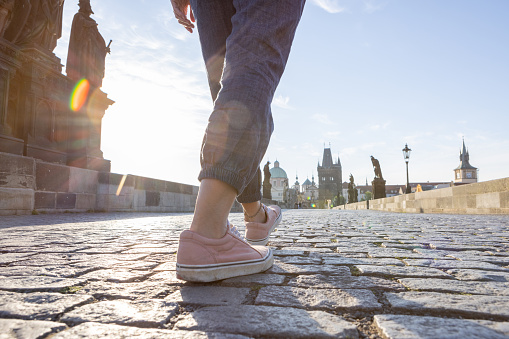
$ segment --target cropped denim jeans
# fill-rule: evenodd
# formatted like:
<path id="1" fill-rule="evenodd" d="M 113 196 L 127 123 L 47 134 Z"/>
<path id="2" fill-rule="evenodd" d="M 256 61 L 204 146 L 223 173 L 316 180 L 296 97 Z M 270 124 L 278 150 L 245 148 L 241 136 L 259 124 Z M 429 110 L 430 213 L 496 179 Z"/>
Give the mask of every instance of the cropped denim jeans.
<path id="1" fill-rule="evenodd" d="M 255 202 L 261 199 L 261 177 L 260 164 L 265 154 L 274 126 L 270 106 L 276 89 L 286 65 L 297 26 L 301 18 L 305 0 L 191 0 L 191 6 L 195 16 L 208 77 L 214 107 L 207 126 L 201 149 L 201 170 L 198 180 L 209 178 L 221 180 L 235 188 L 238 193 L 237 200 L 241 203 Z"/>

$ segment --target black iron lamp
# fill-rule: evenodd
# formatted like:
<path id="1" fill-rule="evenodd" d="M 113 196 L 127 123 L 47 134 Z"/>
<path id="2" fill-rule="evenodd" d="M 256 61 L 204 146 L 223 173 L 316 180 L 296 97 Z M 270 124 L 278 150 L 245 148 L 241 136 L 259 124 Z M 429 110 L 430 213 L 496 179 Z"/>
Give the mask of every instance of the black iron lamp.
<path id="1" fill-rule="evenodd" d="M 406 164 L 407 181 L 406 190 L 405 194 L 411 193 L 411 188 L 409 182 L 408 166 L 410 155 L 411 149 L 407 147 L 409 146 L 406 144 L 404 149 L 402 150 Z"/>

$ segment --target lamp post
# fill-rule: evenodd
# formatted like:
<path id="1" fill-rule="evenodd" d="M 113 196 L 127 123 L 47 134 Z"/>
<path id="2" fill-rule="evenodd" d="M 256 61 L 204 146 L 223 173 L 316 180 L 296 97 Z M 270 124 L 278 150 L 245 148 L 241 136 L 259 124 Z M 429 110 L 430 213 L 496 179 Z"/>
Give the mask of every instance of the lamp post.
<path id="1" fill-rule="evenodd" d="M 411 149 L 407 147 L 409 146 L 406 144 L 404 149 L 402 150 L 406 164 L 407 181 L 406 190 L 405 194 L 411 193 L 411 188 L 409 182 L 408 166 L 410 155 Z"/>

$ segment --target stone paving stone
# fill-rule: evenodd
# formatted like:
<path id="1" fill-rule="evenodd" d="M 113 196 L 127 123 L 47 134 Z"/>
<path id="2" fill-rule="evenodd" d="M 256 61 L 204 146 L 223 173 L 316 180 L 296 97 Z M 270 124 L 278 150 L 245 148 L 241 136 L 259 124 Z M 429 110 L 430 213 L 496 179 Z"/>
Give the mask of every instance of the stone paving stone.
<path id="1" fill-rule="evenodd" d="M 263 306 L 243 305 L 239 306 L 225 306 L 201 308 L 181 318 L 175 325 L 174 329 L 185 330 L 196 330 L 243 334 L 258 337 L 263 336 L 277 338 L 277 337 L 292 338 L 358 338 L 358 332 L 356 326 L 340 317 L 320 311 L 308 311 L 296 308 Z"/>
<path id="2" fill-rule="evenodd" d="M 509 282 L 509 272 L 491 271 L 471 269 L 451 269 L 446 271 L 448 274 L 452 275 L 456 279 L 470 281 L 468 280 L 481 281 L 490 281 L 505 282 Z M 0 274 L 2 272 L 0 269 Z"/>
<path id="3" fill-rule="evenodd" d="M 292 256 L 288 256 L 286 257 L 281 257 L 280 256 L 279 261 L 290 264 L 295 264 L 300 265 L 300 264 L 304 265 L 309 264 L 320 264 L 322 260 L 321 258 L 317 257 L 312 257 Z"/>
<path id="4" fill-rule="evenodd" d="M 350 275 L 350 269 L 344 266 L 324 265 L 303 265 L 289 264 L 275 260 L 274 265 L 265 273 L 286 274 L 325 274 L 346 275 Z"/>
<path id="5" fill-rule="evenodd" d="M 368 258 L 364 259 L 358 258 L 347 258 L 339 256 L 335 257 L 330 256 L 330 257 L 323 257 L 323 263 L 327 265 L 382 265 L 405 266 L 405 264 L 400 260 L 392 258 Z"/>
<path id="6" fill-rule="evenodd" d="M 84 303 L 93 301 L 93 297 L 85 295 L 70 295 L 55 293 L 24 293 L 0 292 L 0 317 L 12 317 L 25 319 L 52 320 L 57 315 L 68 309 Z"/>
<path id="7" fill-rule="evenodd" d="M 509 319 L 509 309 L 507 306 L 509 303 L 509 297 L 477 295 L 466 295 L 448 294 L 432 292 L 404 292 L 400 293 L 387 293 L 386 296 L 394 311 L 433 311 L 439 314 L 444 314 L 451 315 L 451 312 L 468 315 L 469 317 L 484 316 L 498 316 Z"/>
<path id="8" fill-rule="evenodd" d="M 431 279 L 402 278 L 397 280 L 406 287 L 412 290 L 443 292 L 464 293 L 486 295 L 490 295 L 509 296 L 509 283 L 503 282 L 458 281 L 454 281 L 441 279 Z"/>
<path id="9" fill-rule="evenodd" d="M 176 258 L 175 258 L 170 262 L 166 262 L 159 265 L 153 268 L 154 271 L 175 271 L 176 269 Z"/>
<path id="10" fill-rule="evenodd" d="M 190 304 L 208 306 L 215 306 L 238 305 L 242 304 L 250 293 L 251 289 L 247 288 L 221 287 L 222 286 L 185 286 L 183 287 L 164 299 L 171 302 L 176 302 L 184 304 Z"/>
<path id="11" fill-rule="evenodd" d="M 431 339 L 442 338 L 473 339 L 484 338 L 497 339 L 508 338 L 504 333 L 471 320 L 442 318 L 425 316 L 393 315 L 374 315 L 374 323 L 383 338 L 400 338 Z M 494 321 L 488 323 L 496 324 Z"/>
<path id="12" fill-rule="evenodd" d="M 33 266 L 14 266 L 0 267 L 0 275 L 5 276 L 42 276 L 53 277 L 68 278 L 88 272 L 84 269 L 79 270 L 74 268 L 67 265 L 59 265 L 57 266 L 43 266 L 39 267 Z"/>
<path id="13" fill-rule="evenodd" d="M 407 266 L 402 267 L 392 266 L 385 266 L 363 265 L 354 265 L 359 270 L 361 274 L 366 275 L 380 276 L 397 277 L 414 277 L 431 278 L 435 278 L 452 279 L 452 276 L 440 270 L 432 268 Z"/>
<path id="14" fill-rule="evenodd" d="M 300 247 L 294 246 L 296 247 L 288 246 L 284 248 L 284 250 L 291 251 L 296 251 L 301 252 L 301 251 L 305 253 L 307 252 L 312 253 L 333 253 L 332 249 L 326 248 L 305 247 Z M 299 244 L 299 246 L 302 246 L 302 244 Z"/>
<path id="15" fill-rule="evenodd" d="M 68 327 L 64 324 L 46 321 L 38 321 L 36 320 L 30 321 L 15 319 L 0 319 L 0 339 L 16 339 L 20 338 L 25 339 L 37 339 L 55 332 L 64 330 Z"/>
<path id="16" fill-rule="evenodd" d="M 152 272 L 148 271 L 142 271 L 123 269 L 101 269 L 99 270 L 93 271 L 80 276 L 80 278 L 86 279 L 89 281 L 105 281 L 122 283 L 138 281 L 144 280 Z"/>
<path id="17" fill-rule="evenodd" d="M 11 276 L 9 277 L 3 277 L 0 281 L 0 290 L 11 291 L 53 291 L 57 292 L 64 289 L 85 284 L 88 280 L 81 278 L 76 279 L 66 278 L 49 277 L 39 276 Z"/>
<path id="18" fill-rule="evenodd" d="M 0 265 L 3 265 L 28 259 L 31 256 L 37 254 L 34 252 L 30 252 L 32 253 L 6 253 L 0 254 Z"/>
<path id="19" fill-rule="evenodd" d="M 280 249 L 275 249 L 277 250 L 273 250 L 273 255 L 276 256 L 303 256 L 305 253 L 305 251 L 301 250 Z"/>
<path id="20" fill-rule="evenodd" d="M 237 277 L 223 280 L 219 283 L 222 285 L 227 286 L 248 287 L 262 285 L 282 285 L 285 279 L 285 276 L 276 274 L 254 274 L 252 275 L 241 276 Z"/>
<path id="21" fill-rule="evenodd" d="M 184 283 L 184 281 L 177 278 L 176 275 L 176 271 L 161 271 L 147 278 L 146 282 L 156 282 L 170 284 L 180 284 Z"/>
<path id="22" fill-rule="evenodd" d="M 485 320 L 470 320 L 483 326 L 487 327 L 504 334 L 509 337 L 509 322 L 496 322 Z"/>
<path id="23" fill-rule="evenodd" d="M 403 259 L 409 266 L 425 266 L 434 268 L 445 269 L 479 269 L 500 271 L 504 271 L 509 272 L 508 270 L 500 266 L 485 262 L 477 261 L 473 261 L 449 260 L 438 260 L 416 259 Z"/>
<path id="24" fill-rule="evenodd" d="M 79 294 L 85 294 L 92 295 L 97 299 L 107 298 L 108 299 L 115 299 L 119 298 L 126 299 L 147 299 L 160 298 L 161 296 L 165 296 L 175 291 L 177 287 L 159 282 L 152 282 L 122 283 L 121 284 L 117 283 L 104 282 L 90 282 L 77 292 Z"/>
<path id="25" fill-rule="evenodd" d="M 289 286 L 302 287 L 342 289 L 375 289 L 394 291 L 404 291 L 405 289 L 402 285 L 394 281 L 377 277 L 353 276 L 344 276 L 336 275 L 332 276 L 318 275 L 300 275 L 290 280 L 288 284 Z"/>
<path id="26" fill-rule="evenodd" d="M 76 339 L 80 338 L 87 339 L 101 339 L 105 338 L 124 339 L 128 338 L 151 339 L 223 339 L 245 339 L 250 338 L 245 336 L 225 333 L 216 333 L 197 331 L 182 331 L 174 330 L 152 329 L 140 328 L 129 326 L 124 326 L 112 324 L 104 324 L 91 322 L 87 322 L 51 336 L 52 339 Z"/>
<path id="27" fill-rule="evenodd" d="M 125 300 L 102 301 L 97 303 L 90 304 L 79 307 L 65 314 L 61 319 L 62 322 L 73 324 L 88 322 L 110 323 L 135 325 L 142 327 L 158 327 L 164 325 L 176 312 L 178 307 L 176 303 L 162 300 L 146 299 L 148 300 L 135 300 L 131 301 Z"/>
<path id="28" fill-rule="evenodd" d="M 369 290 L 351 289 L 323 289 L 301 288 L 286 286 L 269 286 L 261 288 L 255 301 L 255 305 L 260 305 L 279 306 L 329 310 L 342 309 L 346 311 L 354 311 L 361 310 L 368 311 L 381 310 L 381 305 L 373 293 Z"/>

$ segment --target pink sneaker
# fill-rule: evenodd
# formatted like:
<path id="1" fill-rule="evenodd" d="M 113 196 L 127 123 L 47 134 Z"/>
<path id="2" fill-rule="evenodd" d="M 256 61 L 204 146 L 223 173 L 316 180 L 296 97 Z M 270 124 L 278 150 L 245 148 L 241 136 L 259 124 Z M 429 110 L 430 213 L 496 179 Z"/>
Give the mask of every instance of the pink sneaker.
<path id="1" fill-rule="evenodd" d="M 230 224 L 226 235 L 220 239 L 209 239 L 189 230 L 183 231 L 180 236 L 176 267 L 177 277 L 182 280 L 200 282 L 208 282 L 220 280 L 238 276 L 247 275 L 262 272 L 270 268 L 273 263 L 273 257 L 271 249 L 260 246 L 251 246 L 238 235 L 233 232 Z"/>
<path id="2" fill-rule="evenodd" d="M 265 223 L 251 222 L 246 222 L 246 235 L 245 237 L 247 242 L 253 245 L 260 245 L 264 246 L 268 243 L 271 232 L 275 229 L 280 222 L 282 218 L 282 212 L 280 207 L 275 205 L 266 206 L 262 204 L 262 208 L 263 208 L 267 216 L 267 220 Z"/>

